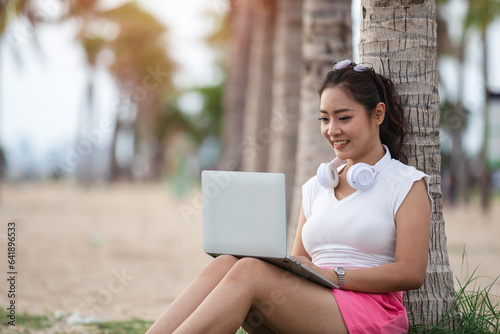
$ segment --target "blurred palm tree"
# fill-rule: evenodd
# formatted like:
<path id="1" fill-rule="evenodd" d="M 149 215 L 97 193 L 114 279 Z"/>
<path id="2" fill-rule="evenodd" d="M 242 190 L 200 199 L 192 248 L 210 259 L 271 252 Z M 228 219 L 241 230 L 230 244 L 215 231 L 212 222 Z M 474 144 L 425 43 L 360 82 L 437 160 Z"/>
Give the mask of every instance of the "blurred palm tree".
<path id="1" fill-rule="evenodd" d="M 463 104 L 463 89 L 465 74 L 464 66 L 465 48 L 466 43 L 463 37 L 457 42 L 451 38 L 444 12 L 444 8 L 449 2 L 449 0 L 437 0 L 437 24 L 438 52 L 439 56 L 445 56 L 455 58 L 458 63 L 458 75 L 459 79 L 456 82 L 459 93 L 456 101 L 451 101 L 449 92 L 445 89 L 449 86 L 441 80 L 445 77 L 440 75 L 440 83 L 441 95 L 446 97 L 446 100 L 442 99 L 440 108 L 441 110 L 440 121 L 441 129 L 450 135 L 451 143 L 451 148 L 449 154 L 449 159 L 444 159 L 443 162 L 449 162 L 448 166 L 443 163 L 443 172 L 450 174 L 450 180 L 455 180 L 449 184 L 449 189 L 444 188 L 443 190 L 448 193 L 449 200 L 454 204 L 457 199 L 467 201 L 469 192 L 468 163 L 462 142 L 462 138 L 468 122 L 468 114 Z M 447 155 L 447 152 L 443 152 L 442 155 Z"/>
<path id="2" fill-rule="evenodd" d="M 14 1 L 4 0 L 0 0 L 0 36 L 4 33 L 10 24 L 16 19 L 21 16 L 27 18 L 30 23 L 33 24 L 40 22 L 42 17 L 38 15 L 35 9 L 33 0 L 20 0 Z"/>
<path id="3" fill-rule="evenodd" d="M 286 216 L 290 217 L 295 177 L 296 164 L 297 138 L 299 119 L 302 64 L 302 16 L 303 0 L 277 0 L 277 12 L 275 32 L 273 94 L 271 122 L 269 127 L 274 138 L 270 144 L 268 170 L 272 172 L 284 173 L 286 182 Z"/>
<path id="4" fill-rule="evenodd" d="M 251 45 L 251 33 L 252 21 L 251 2 L 233 0 L 229 16 L 229 20 L 228 24 L 230 33 L 228 37 L 228 55 L 226 60 L 227 68 L 227 77 L 225 85 L 224 98 L 224 142 L 223 164 L 222 169 L 229 170 L 242 170 L 242 159 L 241 144 L 243 140 L 244 108 L 246 101 L 246 94 L 249 75 L 249 57 Z"/>
<path id="5" fill-rule="evenodd" d="M 173 92 L 172 76 L 175 64 L 168 55 L 165 49 L 165 36 L 167 29 L 150 14 L 142 10 L 134 3 L 127 3 L 119 7 L 104 13 L 104 18 L 119 24 L 120 31 L 117 37 L 111 41 L 110 46 L 115 55 L 115 60 L 111 67 L 111 72 L 117 80 L 121 91 L 131 96 L 133 102 L 137 108 L 137 116 L 133 127 L 137 144 L 141 143 L 147 143 L 150 152 L 146 158 L 149 162 L 149 168 L 148 179 L 157 179 L 161 177 L 164 160 L 164 153 L 161 148 L 163 138 L 153 131 L 157 119 L 163 107 L 162 100 L 166 93 Z M 115 133 L 118 132 L 121 122 L 118 116 L 116 123 Z M 116 161 L 114 153 L 111 161 Z M 141 145 L 135 145 L 137 149 Z"/>
<path id="6" fill-rule="evenodd" d="M 253 23 L 251 37 L 251 44 L 249 57 L 249 68 L 250 74 L 248 79 L 245 106 L 243 133 L 243 141 L 241 145 L 243 169 L 247 171 L 258 172 L 266 172 L 268 168 L 268 160 L 270 141 L 270 131 L 269 127 L 272 111 L 273 55 L 276 9 L 276 0 L 253 0 L 251 6 Z"/>
<path id="7" fill-rule="evenodd" d="M 21 13 L 23 13 L 29 2 L 28 0 L 20 1 L 16 1 L 0 0 L 0 34 L 3 34 L 7 28 L 8 25 L 12 19 L 16 17 Z"/>
<path id="8" fill-rule="evenodd" d="M 293 239 L 302 201 L 301 185 L 305 183 L 310 177 L 314 176 L 320 163 L 332 160 L 335 154 L 320 133 L 320 124 L 317 119 L 319 114 L 319 97 L 317 92 L 318 82 L 332 67 L 336 61 L 352 58 L 352 36 L 351 1 L 347 0 L 332 1 L 328 0 L 304 0 L 303 15 L 302 73 L 300 97 L 300 114 L 296 160 L 295 184 L 289 223 L 288 221 L 290 241 Z"/>
<path id="9" fill-rule="evenodd" d="M 134 155 L 141 154 L 147 162 L 145 179 L 156 179 L 161 176 L 164 157 L 161 145 L 163 139 L 155 129 L 155 124 L 160 115 L 165 94 L 173 91 L 172 74 L 176 66 L 165 50 L 167 28 L 152 15 L 142 9 L 134 2 L 128 2 L 110 10 L 102 10 L 98 9 L 96 0 L 79 0 L 70 4 L 68 17 L 77 17 L 80 22 L 80 27 L 77 37 L 86 52 L 88 63 L 92 71 L 98 63 L 98 57 L 105 52 L 112 53 L 112 60 L 109 69 L 117 84 L 120 94 L 114 126 L 112 145 L 110 151 L 110 180 L 116 180 L 121 177 L 131 178 L 133 165 L 119 167 L 117 159 L 117 148 L 120 133 L 131 132 L 134 137 Z M 96 33 L 98 25 L 112 27 L 111 31 L 118 32 L 113 36 Z M 89 101 L 93 95 L 92 80 L 89 80 Z M 147 149 L 140 150 L 141 146 Z"/>
<path id="10" fill-rule="evenodd" d="M 20 17 L 24 17 L 28 20 L 29 24 L 33 25 L 41 19 L 37 16 L 33 6 L 33 0 L 22 0 L 16 1 L 0 0 L 0 39 L 3 37 L 9 26 L 13 22 Z M 17 52 L 16 48 L 12 48 L 14 52 Z M 20 56 L 15 59 L 19 60 Z"/>
<path id="11" fill-rule="evenodd" d="M 468 0 L 469 9 L 464 21 L 464 35 L 473 30 L 479 31 L 482 42 L 482 52 L 483 56 L 482 63 L 482 70 L 483 74 L 485 103 L 483 110 L 483 135 L 479 157 L 480 167 L 480 175 L 479 182 L 481 197 L 481 202 L 483 211 L 487 211 L 491 203 L 491 172 L 488 164 L 487 149 L 489 129 L 489 111 L 491 92 L 489 89 L 489 66 L 487 30 L 491 23 L 500 16 L 500 1 L 496 0 Z"/>
<path id="12" fill-rule="evenodd" d="M 85 0 L 83 1 L 72 1 L 68 2 L 68 12 L 63 16 L 62 20 L 73 19 L 77 19 L 80 24 L 80 27 L 77 33 L 77 39 L 81 44 L 85 52 L 88 66 L 87 73 L 87 81 L 85 105 L 82 109 L 82 117 L 79 119 L 84 123 L 79 126 L 85 131 L 92 131 L 96 116 L 95 103 L 95 90 L 96 74 L 98 63 L 98 56 L 104 47 L 106 41 L 103 36 L 95 32 L 90 33 L 89 28 L 98 18 L 99 14 L 96 8 L 98 0 Z M 76 172 L 77 180 L 83 185 L 88 185 L 93 182 L 94 178 L 93 173 L 93 162 L 95 155 L 95 150 L 91 150 L 89 154 L 81 157 L 81 162 L 77 167 Z M 77 142 L 81 139 L 77 137 Z"/>
<path id="13" fill-rule="evenodd" d="M 246 82 L 248 70 L 248 57 L 250 30 L 249 31 L 250 17 L 249 2 L 238 2 L 233 0 L 228 5 L 228 11 L 208 11 L 205 15 L 215 23 L 215 29 L 204 37 L 204 41 L 216 55 L 216 69 L 220 71 L 222 80 L 210 86 L 200 87 L 194 87 L 193 91 L 202 96 L 204 101 L 202 110 L 194 121 L 198 124 L 202 125 L 199 131 L 203 136 L 203 140 L 216 140 L 220 152 L 224 151 L 214 164 L 204 167 L 215 168 L 221 168 L 225 170 L 238 170 L 241 166 L 241 154 L 238 154 L 238 145 L 242 142 L 244 108 L 240 107 L 245 104 Z"/>
<path id="14" fill-rule="evenodd" d="M 479 155 L 480 171 L 479 183 L 481 192 L 481 201 L 484 211 L 490 206 L 490 172 L 487 162 L 487 142 L 489 118 L 488 109 L 491 93 L 488 88 L 488 44 L 486 36 L 488 27 L 500 14 L 500 0 L 467 0 L 466 3 L 468 7 L 462 23 L 462 30 L 459 39 L 454 44 L 446 28 L 446 20 L 441 19 L 438 23 L 439 52 L 457 59 L 459 71 L 459 78 L 457 82 L 459 95 L 459 100 L 454 103 L 450 101 L 442 101 L 442 113 L 441 118 L 444 129 L 450 133 L 452 141 L 451 158 L 451 167 L 452 178 L 457 182 L 456 197 L 461 200 L 468 201 L 470 189 L 470 169 L 462 143 L 462 138 L 467 125 L 469 112 L 464 108 L 465 88 L 465 64 L 466 48 L 474 32 L 479 32 L 482 42 L 483 65 L 482 70 L 483 74 L 485 105 L 482 116 L 484 123 L 483 136 Z M 439 0 L 437 5 L 447 5 L 450 0 Z M 443 90 L 447 85 L 442 85 Z"/>
<path id="15" fill-rule="evenodd" d="M 16 1 L 0 0 L 0 39 L 1 41 L 10 24 L 18 18 L 22 16 L 26 18 L 29 24 L 33 25 L 41 19 L 37 16 L 33 6 L 33 1 L 29 0 L 20 0 Z M 0 185 L 3 179 L 7 162 L 4 148 L 0 146 Z M 20 61 L 21 57 L 15 57 L 16 60 Z M 1 97 L 2 88 L 0 85 L 0 99 Z M 17 48 L 13 48 L 12 51 L 17 52 Z M 36 41 L 36 36 L 33 35 L 34 40 Z M 0 59 L 0 64 L 2 64 L 1 57 Z"/>

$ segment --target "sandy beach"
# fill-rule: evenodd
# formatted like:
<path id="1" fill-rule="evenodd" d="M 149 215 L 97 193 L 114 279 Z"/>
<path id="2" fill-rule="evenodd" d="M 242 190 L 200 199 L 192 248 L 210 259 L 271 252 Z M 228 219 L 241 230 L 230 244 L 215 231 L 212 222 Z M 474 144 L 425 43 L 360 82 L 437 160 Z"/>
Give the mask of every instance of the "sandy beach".
<path id="1" fill-rule="evenodd" d="M 99 185 L 86 189 L 67 183 L 20 183 L 2 185 L 0 201 L 0 266 L 3 277 L 7 276 L 7 226 L 10 221 L 15 223 L 16 235 L 17 311 L 38 314 L 64 314 L 82 318 L 91 317 L 103 320 L 140 318 L 154 320 L 211 259 L 202 251 L 202 224 L 200 192 L 195 190 L 183 198 L 174 197 L 165 184 L 119 184 L 111 186 Z M 477 275 L 495 277 L 500 276 L 500 203 L 497 198 L 489 215 L 483 215 L 476 203 L 454 208 L 444 207 L 450 262 L 455 276 L 465 277 L 467 267 L 462 265 L 464 246 L 467 254 L 469 273 L 477 266 Z M 5 307 L 9 301 L 6 278 L 0 284 L 0 306 Z M 483 284 L 491 283 L 492 278 L 480 278 Z"/>

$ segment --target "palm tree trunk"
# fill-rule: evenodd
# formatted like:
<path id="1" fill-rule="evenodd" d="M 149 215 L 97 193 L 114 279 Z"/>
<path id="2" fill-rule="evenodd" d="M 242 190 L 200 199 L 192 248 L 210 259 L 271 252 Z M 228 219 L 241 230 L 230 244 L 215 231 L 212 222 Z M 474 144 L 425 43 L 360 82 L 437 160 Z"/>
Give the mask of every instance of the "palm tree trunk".
<path id="1" fill-rule="evenodd" d="M 372 63 L 377 72 L 392 78 L 401 97 L 410 124 L 409 135 L 405 144 L 405 151 L 409 160 L 409 164 L 430 175 L 430 192 L 434 202 L 431 226 L 430 245 L 426 279 L 422 288 L 405 293 L 405 302 L 408 312 L 410 324 L 434 325 L 456 304 L 454 293 L 453 275 L 450 268 L 446 245 L 446 239 L 442 209 L 442 196 L 440 188 L 440 151 L 439 128 L 440 113 L 439 108 L 436 31 L 436 7 L 435 0 L 428 0 L 417 2 L 409 0 L 402 1 L 396 0 L 381 1 L 362 0 L 362 20 L 359 49 L 361 61 Z"/>
<path id="2" fill-rule="evenodd" d="M 479 183 L 481 198 L 481 204 L 483 213 L 487 213 L 491 205 L 491 173 L 488 165 L 487 156 L 489 129 L 489 111 L 491 100 L 491 94 L 489 90 L 488 79 L 489 81 L 488 56 L 488 49 L 487 28 L 485 27 L 481 32 L 483 47 L 483 67 L 482 65 L 485 91 L 485 105 L 483 109 L 483 119 L 484 123 L 483 128 L 483 135 L 480 153 L 480 169 L 481 167 Z"/>
<path id="3" fill-rule="evenodd" d="M 273 59 L 274 28 L 275 22 L 275 0 L 251 0 L 253 15 L 253 24 L 249 66 L 248 70 L 250 74 L 247 90 L 247 97 L 245 103 L 244 131 L 243 141 L 240 148 L 242 153 L 243 169 L 247 171 L 262 172 L 266 172 L 268 167 L 268 157 L 269 147 L 272 137 L 270 126 L 272 103 Z"/>
<path id="4" fill-rule="evenodd" d="M 310 177 L 314 176 L 320 163 L 330 161 L 334 156 L 334 151 L 322 136 L 320 132 L 319 113 L 319 97 L 317 92 L 319 80 L 330 70 L 336 61 L 352 57 L 352 34 L 351 11 L 351 1 L 343 0 L 332 1 L 328 0 L 304 0 L 303 17 L 303 41 L 302 52 L 303 58 L 302 69 L 300 115 L 297 146 L 295 183 L 291 211 L 289 217 L 289 240 L 293 240 L 302 200 L 301 185 L 307 181 Z M 292 241 L 287 244 L 292 245 Z"/>
<path id="5" fill-rule="evenodd" d="M 453 167 L 452 170 L 456 184 L 456 197 L 458 201 L 468 203 L 469 201 L 469 184 L 468 161 L 464 152 L 462 140 L 465 128 L 466 128 L 466 113 L 464 105 L 465 83 L 465 50 L 466 46 L 465 35 L 463 35 L 459 47 L 459 75 L 458 84 L 459 100 L 453 118 L 452 129 L 452 150 L 451 154 Z"/>
<path id="6" fill-rule="evenodd" d="M 79 151 L 82 161 L 76 170 L 77 174 L 77 180 L 79 184 L 85 187 L 90 186 L 93 181 L 94 176 L 93 173 L 93 158 L 95 154 L 95 146 L 81 135 L 77 139 L 77 147 L 86 148 Z M 88 75 L 86 103 L 82 111 L 82 131 L 92 131 L 94 121 L 95 107 L 95 67 L 89 67 Z"/>
<path id="7" fill-rule="evenodd" d="M 302 14 L 303 0 L 278 0 L 275 36 L 273 102 L 272 115 L 270 127 L 274 138 L 271 143 L 269 159 L 269 171 L 285 173 L 286 184 L 286 199 L 287 217 L 289 216 L 291 204 L 296 166 L 297 133 L 298 129 L 300 104 L 300 86 L 302 55 Z"/>
<path id="8" fill-rule="evenodd" d="M 241 170 L 242 166 L 242 155 L 239 149 L 243 139 L 243 131 L 244 109 L 247 89 L 249 61 L 251 24 L 252 20 L 250 1 L 243 1 L 234 4 L 230 15 L 230 27 L 231 32 L 229 44 L 229 56 L 228 75 L 225 88 L 224 99 L 224 112 L 225 116 L 224 125 L 224 160 L 222 169 L 229 170 Z"/>
<path id="9" fill-rule="evenodd" d="M 109 170 L 108 179 L 110 182 L 114 182 L 118 180 L 120 171 L 119 168 L 116 155 L 117 147 L 118 135 L 122 127 L 122 124 L 119 118 L 120 117 L 116 117 L 115 122 L 113 127 L 113 131 L 111 144 L 109 152 L 109 159 L 110 163 Z"/>

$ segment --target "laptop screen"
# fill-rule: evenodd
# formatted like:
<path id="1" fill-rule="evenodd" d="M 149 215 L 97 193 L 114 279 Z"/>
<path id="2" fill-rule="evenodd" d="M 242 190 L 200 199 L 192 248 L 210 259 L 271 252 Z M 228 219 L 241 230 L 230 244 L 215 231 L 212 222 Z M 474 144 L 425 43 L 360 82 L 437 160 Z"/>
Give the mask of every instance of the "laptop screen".
<path id="1" fill-rule="evenodd" d="M 213 171 L 202 171 L 203 226 L 204 252 L 213 255 L 227 254 L 245 256 L 276 257 L 286 257 L 286 221 L 285 176 L 280 173 L 264 173 Z"/>

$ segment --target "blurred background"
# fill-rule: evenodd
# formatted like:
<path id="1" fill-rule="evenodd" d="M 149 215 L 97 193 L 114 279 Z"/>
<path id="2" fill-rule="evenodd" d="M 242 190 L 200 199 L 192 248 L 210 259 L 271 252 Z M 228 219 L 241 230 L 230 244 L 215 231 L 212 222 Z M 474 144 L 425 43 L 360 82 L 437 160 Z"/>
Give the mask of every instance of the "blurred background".
<path id="1" fill-rule="evenodd" d="M 215 0 L 152 1 L 88 0 L 71 1 L 47 0 L 0 1 L 0 216 L 2 223 L 18 222 L 22 309 L 33 313 L 61 311 L 76 317 L 128 318 L 137 316 L 153 320 L 209 259 L 201 250 L 201 213 L 200 170 L 207 169 L 278 171 L 287 173 L 288 208 L 292 207 L 292 192 L 296 187 L 293 165 L 297 142 L 302 37 L 301 1 L 293 1 L 286 14 L 273 1 Z M 494 0 L 440 0 L 437 7 L 438 27 L 439 87 L 441 111 L 441 183 L 450 258 L 455 275 L 463 270 L 464 247 L 473 266 L 483 263 L 483 274 L 497 277 L 500 246 L 498 241 L 500 178 L 500 65 L 496 61 L 500 52 L 500 4 Z M 353 29 L 346 34 L 353 61 L 358 61 L 360 2 L 353 0 L 348 22 Z M 107 283 L 125 269 L 131 278 L 118 293 L 105 294 Z M 2 291 L 0 301 L 3 305 L 6 297 Z M 5 230 L 0 232 L 4 243 Z"/>
<path id="2" fill-rule="evenodd" d="M 120 181 L 137 182 L 176 179 L 179 187 L 192 180 L 197 180 L 201 169 L 219 166 L 224 153 L 224 124 L 229 123 L 225 110 L 232 108 L 230 95 L 239 83 L 227 82 L 229 66 L 245 67 L 245 56 L 237 64 L 229 63 L 236 43 L 248 49 L 250 43 L 236 25 L 230 27 L 230 2 L 225 0 L 169 2 L 161 3 L 144 0 L 132 2 L 113 0 L 91 1 L 26 0 L 22 1 L 2 1 L 0 40 L 0 155 L 4 182 L 70 180 L 82 186 Z M 500 28 L 498 4 L 494 1 L 438 0 L 440 93 L 442 112 L 441 124 L 443 191 L 447 200 L 455 203 L 460 197 L 466 201 L 473 192 L 481 188 L 481 179 L 485 178 L 492 187 L 487 196 L 500 187 L 500 134 L 499 117 L 500 67 L 495 60 L 500 48 L 496 34 Z M 352 59 L 358 61 L 359 17 L 359 0 L 352 2 Z M 451 167 L 455 154 L 463 163 L 459 172 L 470 177 L 461 177 Z M 241 18 L 240 25 L 251 25 L 250 18 Z M 241 10 L 245 1 L 233 1 Z M 241 109 L 252 107 L 242 101 Z M 301 39 L 300 30 L 295 39 Z"/>
<path id="3" fill-rule="evenodd" d="M 224 2 L 191 1 L 162 4 L 152 1 L 133 2 L 117 1 L 3 1 L 1 61 L 2 67 L 1 134 L 5 181 L 62 179 L 75 180 L 83 186 L 98 182 L 162 180 L 189 165 L 193 176 L 201 165 L 213 164 L 220 153 L 222 95 L 225 73 L 223 58 L 227 32 L 226 15 L 229 8 Z M 179 145 L 186 145 L 186 150 L 179 150 Z"/>

